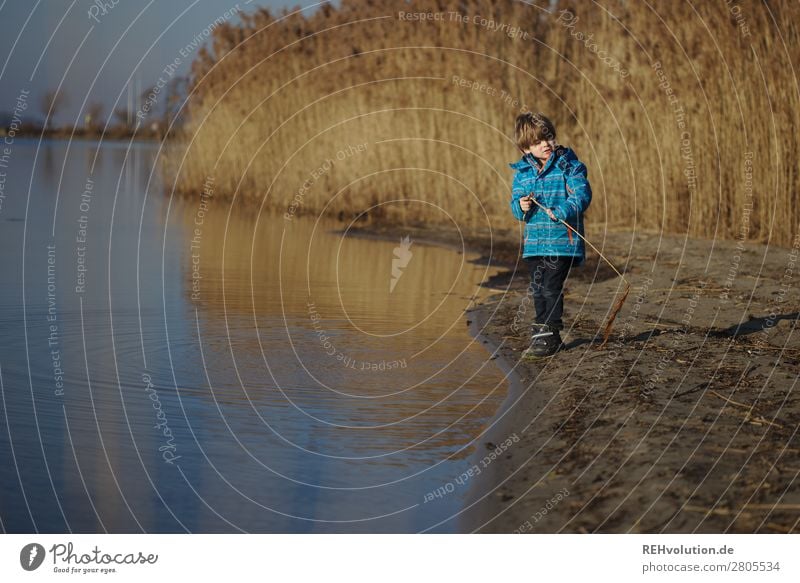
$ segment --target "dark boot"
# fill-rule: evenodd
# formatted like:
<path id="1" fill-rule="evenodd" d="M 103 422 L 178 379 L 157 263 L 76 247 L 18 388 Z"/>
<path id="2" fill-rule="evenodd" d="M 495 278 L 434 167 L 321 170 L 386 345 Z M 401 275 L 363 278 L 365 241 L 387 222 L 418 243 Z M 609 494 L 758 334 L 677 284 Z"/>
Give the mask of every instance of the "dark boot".
<path id="1" fill-rule="evenodd" d="M 530 347 L 523 352 L 523 356 L 536 358 L 543 357 L 548 357 L 556 353 L 561 346 L 562 342 L 560 335 L 559 330 L 546 324 L 542 324 L 534 326 Z"/>

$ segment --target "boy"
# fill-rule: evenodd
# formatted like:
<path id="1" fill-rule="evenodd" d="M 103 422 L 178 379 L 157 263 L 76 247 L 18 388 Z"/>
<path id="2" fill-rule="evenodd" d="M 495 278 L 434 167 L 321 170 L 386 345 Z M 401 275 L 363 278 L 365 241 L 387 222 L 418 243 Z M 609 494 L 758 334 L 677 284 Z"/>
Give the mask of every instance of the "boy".
<path id="1" fill-rule="evenodd" d="M 559 146 L 555 141 L 556 131 L 552 122 L 540 113 L 527 112 L 517 116 L 515 126 L 515 140 L 523 155 L 521 161 L 509 164 L 515 171 L 512 188 L 511 209 L 515 218 L 525 222 L 523 259 L 528 263 L 536 316 L 536 320 L 529 347 L 522 356 L 547 357 L 558 351 L 562 343 L 559 331 L 563 329 L 563 284 L 571 267 L 581 265 L 585 259 L 584 241 L 559 221 L 564 221 L 583 236 L 583 214 L 591 203 L 591 190 L 587 177 L 587 169 L 570 148 Z"/>

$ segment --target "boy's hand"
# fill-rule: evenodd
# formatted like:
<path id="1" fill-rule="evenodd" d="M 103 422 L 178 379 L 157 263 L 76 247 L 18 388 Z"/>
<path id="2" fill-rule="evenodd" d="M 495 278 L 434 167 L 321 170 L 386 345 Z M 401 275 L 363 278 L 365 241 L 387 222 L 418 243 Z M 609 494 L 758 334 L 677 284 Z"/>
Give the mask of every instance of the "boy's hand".
<path id="1" fill-rule="evenodd" d="M 519 200 L 520 207 L 523 212 L 527 212 L 532 208 L 533 204 L 531 194 L 521 198 Z"/>

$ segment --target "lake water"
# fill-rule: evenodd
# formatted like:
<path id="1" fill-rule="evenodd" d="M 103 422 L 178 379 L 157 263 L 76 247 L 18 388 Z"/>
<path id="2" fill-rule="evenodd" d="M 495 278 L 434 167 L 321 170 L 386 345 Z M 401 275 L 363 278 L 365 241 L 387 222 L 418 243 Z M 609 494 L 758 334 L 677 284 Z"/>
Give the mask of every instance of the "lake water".
<path id="1" fill-rule="evenodd" d="M 158 171 L 156 145 L 43 142 L 16 139 L 1 179 L 5 179 L 0 217 L 0 327 L 0 451 L 2 528 L 8 532 L 454 532 L 468 484 L 450 486 L 444 496 L 430 496 L 469 469 L 475 441 L 507 393 L 507 382 L 480 344 L 469 335 L 463 311 L 486 292 L 478 284 L 496 272 L 451 249 L 340 236 L 340 223 L 249 211 L 235 212 L 209 188 L 192 200 L 172 198 Z"/>

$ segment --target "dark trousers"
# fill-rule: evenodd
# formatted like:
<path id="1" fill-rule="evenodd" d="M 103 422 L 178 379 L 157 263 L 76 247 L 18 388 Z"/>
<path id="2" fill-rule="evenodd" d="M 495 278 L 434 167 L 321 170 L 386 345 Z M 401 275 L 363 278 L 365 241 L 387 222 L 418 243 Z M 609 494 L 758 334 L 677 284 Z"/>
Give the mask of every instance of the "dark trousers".
<path id="1" fill-rule="evenodd" d="M 525 258 L 530 270 L 530 292 L 533 296 L 536 315 L 536 323 L 541 324 L 547 324 L 558 330 L 564 329 L 562 320 L 563 310 L 563 285 L 575 258 L 559 256 L 535 256 Z"/>

